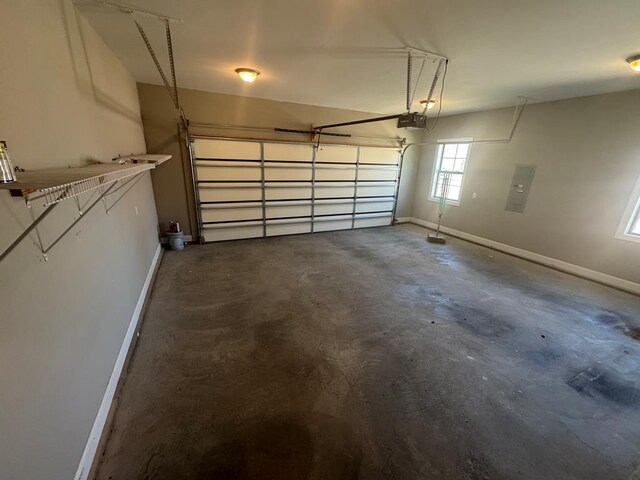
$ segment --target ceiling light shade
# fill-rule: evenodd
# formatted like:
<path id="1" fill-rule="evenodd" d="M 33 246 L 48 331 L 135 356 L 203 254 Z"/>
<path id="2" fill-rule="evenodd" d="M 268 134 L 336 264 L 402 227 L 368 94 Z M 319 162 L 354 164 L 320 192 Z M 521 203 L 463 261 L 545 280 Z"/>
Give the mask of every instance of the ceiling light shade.
<path id="1" fill-rule="evenodd" d="M 235 71 L 243 81 L 249 83 L 253 83 L 256 79 L 260 72 L 254 69 L 241 67 L 243 68 L 236 68 Z"/>
<path id="2" fill-rule="evenodd" d="M 629 57 L 626 60 L 629 65 L 633 70 L 640 71 L 640 54 Z"/>
<path id="3" fill-rule="evenodd" d="M 428 100 L 421 100 L 420 103 L 424 107 L 426 104 L 427 110 L 433 109 L 432 108 L 436 105 L 436 101 L 434 100 L 426 101 Z"/>

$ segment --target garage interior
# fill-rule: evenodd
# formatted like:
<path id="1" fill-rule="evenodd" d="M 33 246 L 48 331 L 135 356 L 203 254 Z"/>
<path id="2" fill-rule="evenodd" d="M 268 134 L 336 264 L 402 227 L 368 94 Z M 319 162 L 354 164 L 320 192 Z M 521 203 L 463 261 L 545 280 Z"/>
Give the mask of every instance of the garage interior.
<path id="1" fill-rule="evenodd" d="M 0 135 L 0 379 L 0 479 L 483 479 L 640 479 L 640 43 L 637 32 L 640 3 L 633 1 L 448 1 L 364 2 L 137 0 L 29 0 L 3 5 Z"/>

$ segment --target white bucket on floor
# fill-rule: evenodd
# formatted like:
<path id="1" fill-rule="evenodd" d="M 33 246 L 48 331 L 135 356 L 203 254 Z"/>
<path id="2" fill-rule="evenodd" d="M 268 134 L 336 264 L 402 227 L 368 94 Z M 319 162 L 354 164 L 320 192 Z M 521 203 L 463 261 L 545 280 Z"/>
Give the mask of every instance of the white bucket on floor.
<path id="1" fill-rule="evenodd" d="M 179 251 L 184 249 L 184 239 L 183 232 L 182 231 L 178 232 L 167 232 L 169 245 L 171 249 Z"/>

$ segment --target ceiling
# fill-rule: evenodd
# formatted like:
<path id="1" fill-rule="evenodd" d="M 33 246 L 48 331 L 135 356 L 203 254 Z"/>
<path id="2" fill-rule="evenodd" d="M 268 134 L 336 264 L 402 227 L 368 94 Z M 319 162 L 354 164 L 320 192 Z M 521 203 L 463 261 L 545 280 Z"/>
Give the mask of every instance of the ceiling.
<path id="1" fill-rule="evenodd" d="M 640 51 L 639 25 L 640 1 L 636 0 L 481 0 L 129 0 L 136 5 L 185 20 L 171 25 L 179 87 L 231 94 L 381 113 L 398 113 L 405 108 L 406 56 L 397 50 L 406 45 L 439 53 L 451 58 L 442 105 L 444 115 L 514 105 L 518 96 L 532 97 L 538 102 L 640 88 L 640 74 L 630 69 L 623 59 Z M 162 83 L 130 16 L 104 7 L 81 5 L 77 6 L 139 82 Z M 163 65 L 168 65 L 163 23 L 147 17 L 139 17 Z M 417 110 L 419 99 L 426 96 L 436 65 L 427 61 L 414 103 Z M 233 71 L 238 66 L 255 67 L 262 72 L 254 84 L 243 84 Z M 418 75 L 420 60 L 414 60 L 414 78 Z"/>

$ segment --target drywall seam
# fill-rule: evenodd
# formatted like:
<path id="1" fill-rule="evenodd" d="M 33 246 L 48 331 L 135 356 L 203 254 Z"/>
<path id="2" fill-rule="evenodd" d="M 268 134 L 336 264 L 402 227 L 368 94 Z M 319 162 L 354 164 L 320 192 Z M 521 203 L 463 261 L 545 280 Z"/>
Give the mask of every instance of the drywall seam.
<path id="1" fill-rule="evenodd" d="M 640 295 L 640 284 L 589 269 L 553 258 L 474 235 L 443 226 L 441 226 L 441 232 L 448 234 L 452 236 L 484 246 L 521 258 L 567 273 L 625 291 L 633 294 Z M 405 217 L 398 219 L 398 223 L 411 223 L 431 229 L 436 229 L 437 225 L 431 222 L 412 217 Z"/>
<path id="2" fill-rule="evenodd" d="M 100 406 L 75 475 L 74 480 L 86 480 L 91 469 L 108 415 L 113 401 L 116 390 L 129 349 L 135 331 L 139 322 L 147 294 L 151 284 L 162 249 L 161 244 L 159 243 L 140 294 L 127 331 L 124 338 Z"/>

